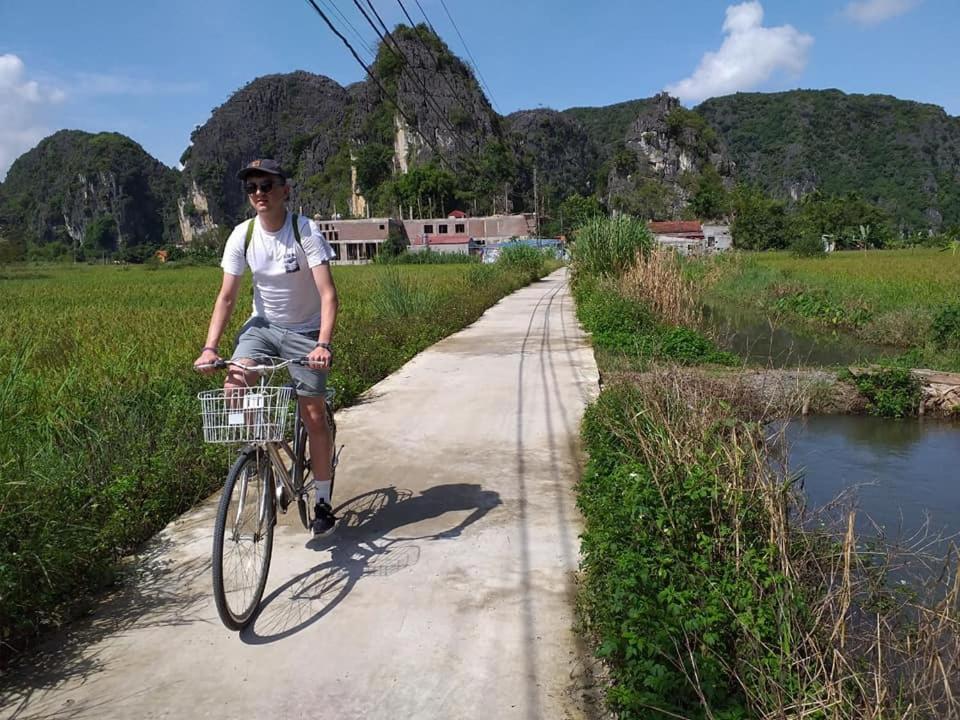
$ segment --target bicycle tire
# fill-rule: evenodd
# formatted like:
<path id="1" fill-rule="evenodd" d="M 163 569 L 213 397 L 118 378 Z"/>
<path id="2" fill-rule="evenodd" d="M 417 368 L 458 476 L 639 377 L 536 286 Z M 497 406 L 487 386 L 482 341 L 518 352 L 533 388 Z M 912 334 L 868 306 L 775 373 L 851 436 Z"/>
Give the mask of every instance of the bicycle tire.
<path id="1" fill-rule="evenodd" d="M 226 627 L 233 630 L 242 630 L 255 616 L 266 585 L 272 554 L 275 512 L 273 486 L 273 469 L 269 457 L 256 447 L 249 447 L 242 451 L 228 474 L 218 507 L 214 530 L 212 564 L 213 588 L 215 602 L 219 617 Z M 252 526 L 249 538 L 245 538 L 241 527 L 249 519 Z M 250 503 L 251 487 L 255 493 L 256 507 Z M 245 484 L 246 495 L 240 503 Z"/>

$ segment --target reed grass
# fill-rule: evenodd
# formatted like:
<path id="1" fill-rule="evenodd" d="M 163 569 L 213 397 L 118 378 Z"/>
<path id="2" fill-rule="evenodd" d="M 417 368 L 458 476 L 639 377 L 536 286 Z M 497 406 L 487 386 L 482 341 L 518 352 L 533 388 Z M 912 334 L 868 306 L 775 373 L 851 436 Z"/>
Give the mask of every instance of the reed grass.
<path id="1" fill-rule="evenodd" d="M 571 249 L 571 265 L 575 277 L 619 277 L 635 263 L 640 254 L 649 252 L 654 242 L 645 222 L 627 215 L 618 215 L 611 218 L 595 218 L 590 220 L 578 230 L 576 240 Z"/>

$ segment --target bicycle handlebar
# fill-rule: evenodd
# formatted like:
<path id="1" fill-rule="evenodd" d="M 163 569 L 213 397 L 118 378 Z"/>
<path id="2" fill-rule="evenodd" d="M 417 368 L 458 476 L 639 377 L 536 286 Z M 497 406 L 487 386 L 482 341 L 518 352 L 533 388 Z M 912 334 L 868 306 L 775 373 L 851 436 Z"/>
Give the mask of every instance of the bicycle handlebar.
<path id="1" fill-rule="evenodd" d="M 228 367 L 236 367 L 248 372 L 263 374 L 283 369 L 290 365 L 310 366 L 305 358 L 282 360 L 275 363 L 255 365 L 248 365 L 232 360 L 218 359 L 214 362 L 194 365 L 194 368 L 198 370 L 211 368 L 218 369 L 224 369 Z"/>

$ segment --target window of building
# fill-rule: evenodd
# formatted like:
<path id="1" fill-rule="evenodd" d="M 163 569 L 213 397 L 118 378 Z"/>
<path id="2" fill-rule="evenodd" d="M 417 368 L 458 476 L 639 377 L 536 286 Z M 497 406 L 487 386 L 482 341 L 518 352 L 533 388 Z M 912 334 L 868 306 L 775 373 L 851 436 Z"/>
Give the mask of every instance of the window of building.
<path id="1" fill-rule="evenodd" d="M 384 224 L 379 224 L 379 230 L 384 230 L 385 228 Z"/>
<path id="2" fill-rule="evenodd" d="M 464 234 L 465 232 L 465 224 L 463 223 L 458 223 L 456 224 L 455 225 L 455 234 Z"/>
<path id="3" fill-rule="evenodd" d="M 716 243 L 716 241 L 715 236 L 708 236 L 707 239 L 707 243 L 708 247 L 715 247 Z"/>
<path id="4" fill-rule="evenodd" d="M 438 234 L 448 234 L 448 225 L 446 224 L 440 224 L 442 225 L 438 225 Z"/>
<path id="5" fill-rule="evenodd" d="M 423 230 L 424 234 L 432 234 L 434 231 L 434 226 L 431 224 L 425 224 Z"/>

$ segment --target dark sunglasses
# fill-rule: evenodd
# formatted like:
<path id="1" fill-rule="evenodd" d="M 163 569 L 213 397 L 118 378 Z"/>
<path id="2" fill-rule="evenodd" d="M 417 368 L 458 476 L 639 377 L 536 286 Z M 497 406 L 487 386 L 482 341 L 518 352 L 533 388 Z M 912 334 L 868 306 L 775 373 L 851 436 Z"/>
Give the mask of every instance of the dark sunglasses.
<path id="1" fill-rule="evenodd" d="M 258 188 L 261 193 L 266 194 L 270 193 L 275 186 L 274 180 L 267 180 L 259 183 L 251 182 L 246 183 L 244 187 L 246 194 L 251 195 L 257 192 Z"/>

